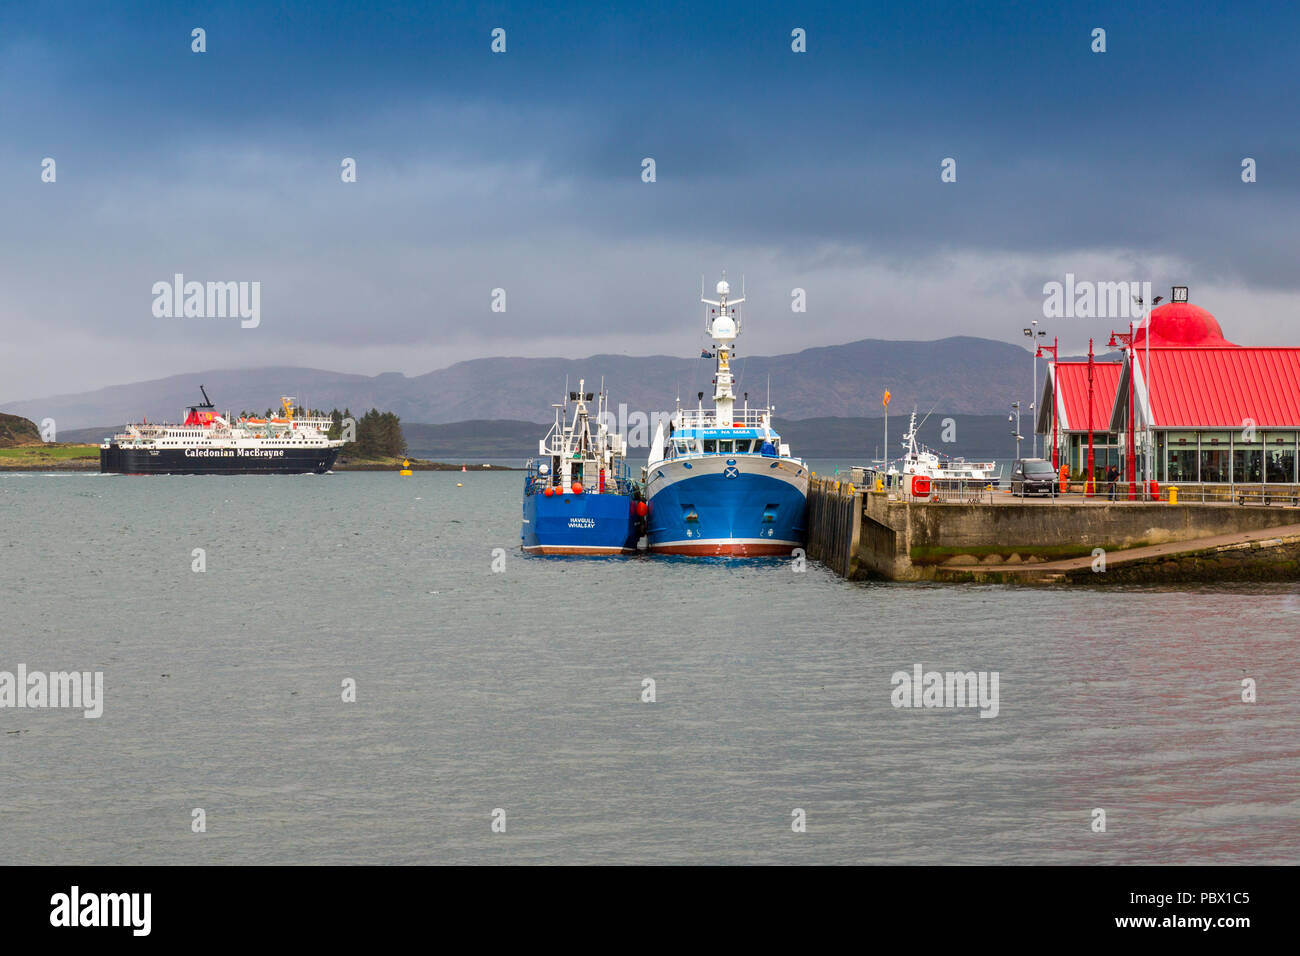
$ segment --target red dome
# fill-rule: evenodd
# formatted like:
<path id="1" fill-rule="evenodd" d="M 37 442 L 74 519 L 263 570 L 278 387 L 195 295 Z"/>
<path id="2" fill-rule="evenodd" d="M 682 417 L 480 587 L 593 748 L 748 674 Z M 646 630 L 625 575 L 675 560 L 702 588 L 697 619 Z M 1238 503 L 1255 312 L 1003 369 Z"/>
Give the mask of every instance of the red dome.
<path id="1" fill-rule="evenodd" d="M 1238 347 L 1223 338 L 1221 327 L 1213 315 L 1204 309 L 1189 303 L 1167 303 L 1154 309 L 1150 314 L 1151 347 Z M 1145 322 L 1136 332 L 1134 338 L 1135 346 L 1145 345 L 1147 329 Z"/>

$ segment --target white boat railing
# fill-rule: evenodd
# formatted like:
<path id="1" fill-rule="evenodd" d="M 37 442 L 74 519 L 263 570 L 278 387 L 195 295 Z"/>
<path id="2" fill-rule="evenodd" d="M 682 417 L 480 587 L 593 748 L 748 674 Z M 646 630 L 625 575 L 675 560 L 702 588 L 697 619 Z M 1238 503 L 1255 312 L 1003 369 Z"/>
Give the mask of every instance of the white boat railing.
<path id="1" fill-rule="evenodd" d="M 681 409 L 679 413 L 681 417 L 681 427 L 708 428 L 723 427 L 716 424 L 716 414 L 714 410 L 686 409 Z M 743 427 L 760 428 L 764 426 L 767 413 L 766 409 L 751 409 L 741 408 L 734 410 L 733 417 L 734 424 Z"/>

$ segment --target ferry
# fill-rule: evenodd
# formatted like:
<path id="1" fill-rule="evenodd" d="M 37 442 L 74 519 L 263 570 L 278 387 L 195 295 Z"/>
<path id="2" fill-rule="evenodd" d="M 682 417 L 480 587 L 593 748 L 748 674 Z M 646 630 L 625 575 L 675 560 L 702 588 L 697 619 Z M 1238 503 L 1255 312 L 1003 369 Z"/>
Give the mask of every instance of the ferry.
<path id="1" fill-rule="evenodd" d="M 538 457 L 527 461 L 523 489 L 521 546 L 525 552 L 548 555 L 593 555 L 631 553 L 637 551 L 646 509 L 639 485 L 633 481 L 626 455 L 626 440 L 608 427 L 608 396 L 602 385 L 599 397 L 585 390 L 585 380 L 580 380 L 578 391 L 569 391 L 565 402 L 553 405 L 555 418 L 549 433 L 539 441 Z M 589 416 L 588 403 L 597 401 L 595 422 Z"/>
<path id="2" fill-rule="evenodd" d="M 282 415 L 269 418 L 243 417 L 235 419 L 217 414 L 202 385 L 203 402 L 191 406 L 182 424 L 134 423 L 100 444 L 100 473 L 133 474 L 280 474 L 325 473 L 332 467 L 344 441 L 327 438 L 333 423 L 329 418 L 304 417 L 294 406 L 292 397 L 282 397 Z"/>
<path id="3" fill-rule="evenodd" d="M 810 473 L 805 462 L 792 456 L 788 445 L 772 427 L 772 407 L 736 408 L 735 381 L 731 367 L 735 342 L 741 330 L 741 297 L 732 300 L 725 276 L 716 286 L 717 300 L 700 297 L 706 307 L 706 333 L 713 341 L 713 349 L 704 352 L 715 361 L 713 409 L 705 409 L 701 391 L 697 409 L 681 408 L 680 399 L 666 426 L 661 421 L 653 436 L 644 478 L 648 510 L 646 534 L 648 550 L 660 553 L 699 556 L 756 556 L 789 554 L 804 544 L 806 527 L 806 499 Z"/>

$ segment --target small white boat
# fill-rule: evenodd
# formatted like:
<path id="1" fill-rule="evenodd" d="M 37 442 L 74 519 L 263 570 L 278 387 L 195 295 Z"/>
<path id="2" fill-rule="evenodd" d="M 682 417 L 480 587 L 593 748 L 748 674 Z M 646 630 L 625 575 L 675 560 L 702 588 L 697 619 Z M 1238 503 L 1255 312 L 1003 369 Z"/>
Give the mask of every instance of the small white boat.
<path id="1" fill-rule="evenodd" d="M 918 442 L 917 433 L 922 422 L 917 424 L 915 409 L 911 415 L 909 428 L 901 441 L 906 450 L 902 458 L 896 461 L 875 461 L 869 466 L 854 469 L 854 479 L 869 482 L 880 476 L 888 487 L 898 486 L 901 476 L 905 479 L 915 475 L 929 477 L 934 484 L 971 485 L 977 484 L 998 487 L 1002 478 L 1000 466 L 994 461 L 969 461 L 962 457 L 944 457 Z"/>

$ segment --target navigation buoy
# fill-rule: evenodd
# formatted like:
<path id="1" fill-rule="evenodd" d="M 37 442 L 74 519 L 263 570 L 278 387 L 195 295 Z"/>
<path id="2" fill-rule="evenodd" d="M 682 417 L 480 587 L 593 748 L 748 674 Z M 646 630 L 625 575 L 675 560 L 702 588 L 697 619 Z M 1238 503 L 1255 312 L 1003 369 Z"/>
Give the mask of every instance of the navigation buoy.
<path id="1" fill-rule="evenodd" d="M 402 468 L 399 473 L 402 476 L 411 476 L 413 473 L 410 467 L 410 463 L 409 459 L 404 459 Z"/>
<path id="2" fill-rule="evenodd" d="M 458 482 L 456 486 L 459 487 L 463 487 L 463 483 L 459 482 Z"/>

